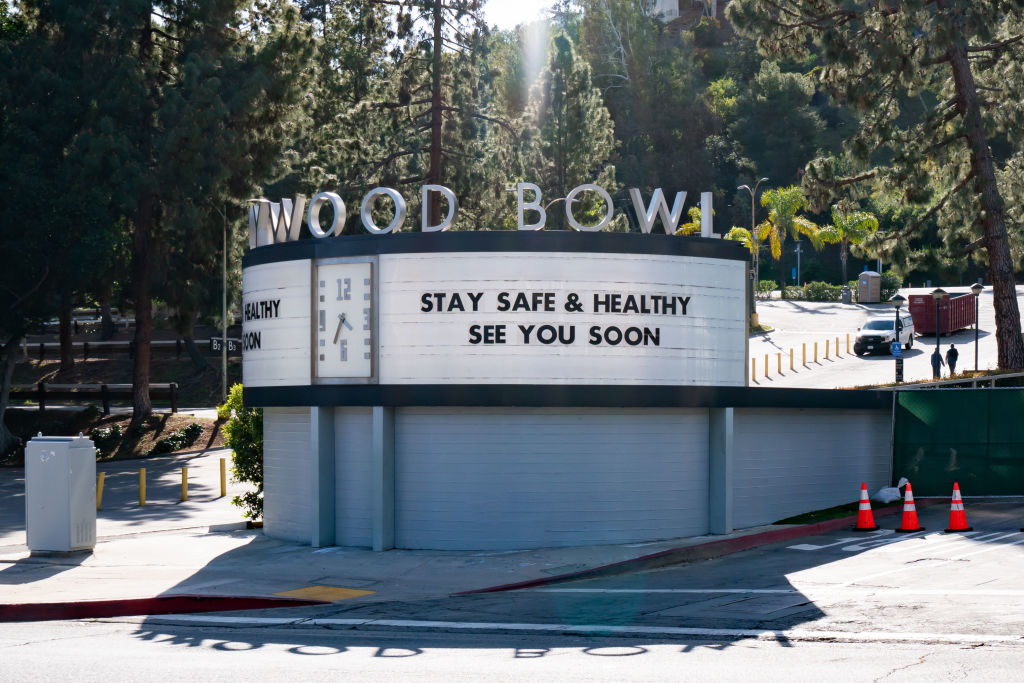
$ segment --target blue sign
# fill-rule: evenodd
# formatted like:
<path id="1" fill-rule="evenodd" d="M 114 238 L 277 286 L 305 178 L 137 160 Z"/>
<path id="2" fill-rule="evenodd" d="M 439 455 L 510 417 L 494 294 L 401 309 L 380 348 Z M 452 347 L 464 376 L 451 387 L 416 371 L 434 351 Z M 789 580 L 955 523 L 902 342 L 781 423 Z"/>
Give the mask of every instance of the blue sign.
<path id="1" fill-rule="evenodd" d="M 899 341 L 892 341 L 891 350 L 891 355 L 896 358 L 902 358 L 902 347 Z"/>

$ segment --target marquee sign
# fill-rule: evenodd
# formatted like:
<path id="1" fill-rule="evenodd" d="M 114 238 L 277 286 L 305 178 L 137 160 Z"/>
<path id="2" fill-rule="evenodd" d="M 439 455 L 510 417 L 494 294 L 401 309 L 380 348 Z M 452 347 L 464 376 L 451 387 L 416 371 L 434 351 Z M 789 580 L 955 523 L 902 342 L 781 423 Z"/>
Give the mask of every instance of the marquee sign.
<path id="1" fill-rule="evenodd" d="M 485 385 L 744 385 L 746 361 L 746 261 L 740 246 L 720 241 L 614 234 L 567 249 L 566 233 L 537 233 L 529 245 L 520 244 L 523 233 L 456 233 L 442 236 L 416 235 L 338 239 L 345 248 L 320 249 L 330 241 L 281 245 L 280 261 L 272 251 L 253 252 L 243 270 L 243 380 L 246 388 L 349 384 L 414 385 L 476 384 Z"/>

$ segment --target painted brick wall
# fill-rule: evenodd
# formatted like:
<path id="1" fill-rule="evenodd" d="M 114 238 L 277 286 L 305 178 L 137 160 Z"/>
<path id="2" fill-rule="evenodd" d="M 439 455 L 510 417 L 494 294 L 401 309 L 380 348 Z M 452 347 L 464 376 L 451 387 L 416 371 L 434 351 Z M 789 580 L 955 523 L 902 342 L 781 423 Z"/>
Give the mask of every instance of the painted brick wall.
<path id="1" fill-rule="evenodd" d="M 264 534 L 270 537 L 309 543 L 311 538 L 312 520 L 312 462 L 310 444 L 310 409 L 306 407 L 294 408 L 264 408 Z"/>
<path id="2" fill-rule="evenodd" d="M 771 523 L 790 516 L 857 500 L 862 480 L 872 492 L 888 484 L 891 455 L 891 424 L 889 411 L 762 409 L 735 409 L 734 442 L 735 454 L 733 474 L 734 526 L 740 528 Z"/>
<path id="3" fill-rule="evenodd" d="M 403 408 L 396 411 L 396 546 L 405 548 L 472 549 L 501 549 L 617 543 L 704 534 L 707 530 L 708 424 L 707 410 L 557 409 L 460 409 Z"/>
<path id="4" fill-rule="evenodd" d="M 372 442 L 372 409 L 363 407 L 345 408 L 339 407 L 335 409 L 336 521 L 336 544 L 343 546 L 370 547 L 372 543 L 372 483 L 371 476 Z"/>

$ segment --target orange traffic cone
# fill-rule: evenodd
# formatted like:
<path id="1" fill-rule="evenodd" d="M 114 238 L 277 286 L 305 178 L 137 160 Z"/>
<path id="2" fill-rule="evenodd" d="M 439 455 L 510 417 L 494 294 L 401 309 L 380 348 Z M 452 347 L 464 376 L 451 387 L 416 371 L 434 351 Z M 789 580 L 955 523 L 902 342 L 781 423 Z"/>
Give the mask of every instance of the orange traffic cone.
<path id="1" fill-rule="evenodd" d="M 862 483 L 859 503 L 857 523 L 853 530 L 862 532 L 873 531 L 880 528 L 875 524 L 869 500 L 866 483 Z"/>
<path id="2" fill-rule="evenodd" d="M 911 484 L 907 483 L 902 518 L 901 526 L 894 531 L 898 532 L 915 532 L 925 530 L 919 524 L 913 497 Z"/>
<path id="3" fill-rule="evenodd" d="M 952 497 L 950 516 L 949 528 L 945 529 L 945 533 L 955 532 L 970 531 L 973 529 L 967 523 L 963 504 L 960 491 L 957 482 L 955 482 Z"/>

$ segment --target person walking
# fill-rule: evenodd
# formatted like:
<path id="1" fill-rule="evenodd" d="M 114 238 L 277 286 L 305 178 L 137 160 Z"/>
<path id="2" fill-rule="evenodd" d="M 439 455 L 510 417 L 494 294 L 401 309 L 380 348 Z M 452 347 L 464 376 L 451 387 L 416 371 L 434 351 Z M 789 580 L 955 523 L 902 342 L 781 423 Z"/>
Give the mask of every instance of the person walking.
<path id="1" fill-rule="evenodd" d="M 936 348 L 933 352 L 930 359 L 933 371 L 933 379 L 940 379 L 941 375 L 940 368 L 945 364 L 938 348 Z"/>
<path id="2" fill-rule="evenodd" d="M 946 353 L 945 360 L 949 371 L 949 375 L 955 374 L 955 369 L 958 359 L 959 353 L 954 344 L 950 344 L 950 346 Z"/>

